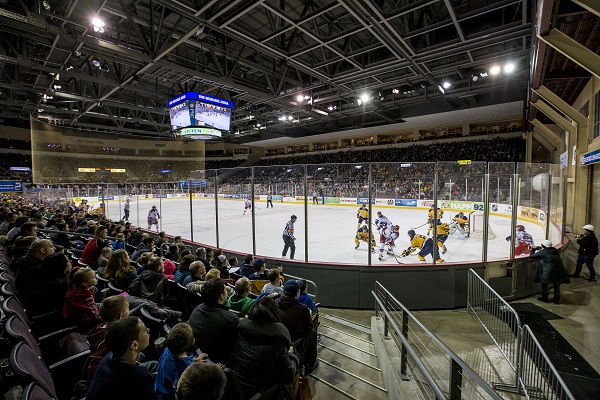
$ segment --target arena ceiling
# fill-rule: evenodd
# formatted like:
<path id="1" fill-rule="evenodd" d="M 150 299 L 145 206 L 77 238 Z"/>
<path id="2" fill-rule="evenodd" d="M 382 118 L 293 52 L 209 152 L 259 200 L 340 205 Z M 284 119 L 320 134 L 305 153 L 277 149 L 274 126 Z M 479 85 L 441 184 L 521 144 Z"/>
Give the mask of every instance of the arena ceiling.
<path id="1" fill-rule="evenodd" d="M 532 42 L 532 3 L 523 0 L 105 0 L 0 0 L 0 118 L 6 121 L 37 119 L 78 130 L 171 138 L 167 100 L 185 91 L 196 91 L 231 100 L 234 104 L 231 130 L 223 139 L 241 143 L 285 137 L 294 138 L 401 123 L 404 119 L 526 100 L 531 76 Z M 572 62 L 548 47 L 538 62 L 538 80 L 570 103 L 591 76 Z M 552 16 L 546 21 L 595 52 L 599 50 L 599 18 L 569 0 L 549 2 Z M 508 62 L 516 66 L 512 73 L 489 74 L 492 65 L 505 66 Z M 103 20 L 104 27 L 94 30 L 93 17 Z"/>

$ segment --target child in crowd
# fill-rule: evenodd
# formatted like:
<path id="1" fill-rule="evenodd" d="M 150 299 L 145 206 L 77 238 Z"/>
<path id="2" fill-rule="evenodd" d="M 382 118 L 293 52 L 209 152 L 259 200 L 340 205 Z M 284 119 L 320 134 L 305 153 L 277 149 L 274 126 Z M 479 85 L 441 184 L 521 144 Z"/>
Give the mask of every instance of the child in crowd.
<path id="1" fill-rule="evenodd" d="M 164 265 L 163 273 L 166 278 L 172 280 L 174 279 L 174 275 L 177 268 L 174 262 L 168 259 L 164 259 L 163 261 Z"/>
<path id="2" fill-rule="evenodd" d="M 266 276 L 270 282 L 263 286 L 262 293 L 276 293 L 280 295 L 284 292 L 282 287 L 283 281 L 280 276 L 280 268 L 271 268 Z"/>
<path id="3" fill-rule="evenodd" d="M 125 236 L 123 233 L 120 233 L 116 234 L 116 239 L 113 243 L 112 250 L 115 251 L 119 249 L 124 249 Z"/>
<path id="4" fill-rule="evenodd" d="M 90 355 L 88 363 L 87 371 L 88 379 L 92 378 L 96 369 L 102 360 L 109 352 L 108 348 L 104 340 L 107 328 L 114 322 L 129 315 L 129 306 L 127 297 L 120 295 L 116 295 L 105 298 L 101 303 L 99 313 L 104 323 L 98 325 L 85 336 L 90 344 Z"/>
<path id="5" fill-rule="evenodd" d="M 108 246 L 103 248 L 100 252 L 100 256 L 98 260 L 98 267 L 106 267 L 110 256 L 112 253 L 112 249 Z"/>
<path id="6" fill-rule="evenodd" d="M 69 320 L 76 324 L 78 331 L 85 334 L 102 322 L 99 311 L 94 299 L 95 292 L 91 287 L 97 284 L 97 279 L 93 270 L 89 268 L 82 268 L 76 267 L 71 269 L 68 278 L 69 289 L 66 295 L 62 313 L 64 318 Z"/>
<path id="7" fill-rule="evenodd" d="M 185 369 L 196 361 L 204 360 L 208 358 L 207 354 L 202 354 L 195 359 L 192 354 L 187 352 L 195 342 L 194 335 L 191 327 L 188 323 L 184 322 L 175 325 L 168 334 L 166 343 L 166 347 L 160 358 L 155 383 L 155 389 L 158 399 L 165 400 L 175 400 L 175 392 L 174 388 Z"/>
<path id="8" fill-rule="evenodd" d="M 190 265 L 195 261 L 195 257 L 191 254 L 187 254 L 181 258 L 178 268 L 175 272 L 174 277 L 175 282 L 182 284 L 187 276 L 189 276 L 191 273 L 189 269 Z"/>

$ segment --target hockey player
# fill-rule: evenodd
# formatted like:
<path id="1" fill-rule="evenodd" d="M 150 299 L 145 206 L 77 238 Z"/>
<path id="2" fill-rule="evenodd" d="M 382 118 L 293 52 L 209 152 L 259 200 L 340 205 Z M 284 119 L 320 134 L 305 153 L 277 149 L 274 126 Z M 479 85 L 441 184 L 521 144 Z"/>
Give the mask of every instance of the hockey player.
<path id="1" fill-rule="evenodd" d="M 249 197 L 245 201 L 244 207 L 244 211 L 243 215 L 245 215 L 247 210 L 250 210 L 252 206 L 252 203 Z"/>
<path id="2" fill-rule="evenodd" d="M 361 239 L 363 242 L 368 243 L 369 239 L 369 230 L 368 226 L 364 225 L 360 227 L 359 227 L 356 234 L 355 239 L 355 245 L 356 243 L 355 249 L 359 248 L 360 243 Z M 371 253 L 375 253 L 376 242 L 372 233 L 371 233 L 370 237 L 371 247 Z"/>
<path id="3" fill-rule="evenodd" d="M 428 212 L 428 230 L 427 234 L 428 236 L 433 233 L 434 219 L 434 213 L 435 211 L 433 206 L 431 206 Z M 441 222 L 441 218 L 443 218 L 443 213 L 445 212 L 441 209 L 438 209 L 437 212 L 438 217 L 437 222 L 439 225 Z"/>
<path id="4" fill-rule="evenodd" d="M 441 250 L 441 254 L 445 254 L 447 250 L 446 245 L 445 247 L 445 242 L 448 238 L 448 237 L 450 230 L 450 226 L 446 223 L 442 223 L 437 225 L 437 240 L 438 246 Z"/>
<path id="5" fill-rule="evenodd" d="M 463 212 L 460 212 L 454 216 L 453 221 L 455 224 L 457 229 L 462 233 L 468 237 L 469 237 L 469 226 L 468 219 L 464 214 Z"/>
<path id="6" fill-rule="evenodd" d="M 286 257 L 288 249 L 290 249 L 290 259 L 293 259 L 295 254 L 295 243 L 294 243 L 296 239 L 294 235 L 294 224 L 298 218 L 294 215 L 292 215 L 286 225 L 284 229 L 282 237 L 284 242 L 284 247 L 282 253 L 282 257 Z"/>
<path id="7" fill-rule="evenodd" d="M 392 222 L 379 211 L 377 213 L 377 217 L 375 221 L 375 225 L 377 226 L 377 230 L 379 231 L 383 228 L 387 227 L 391 227 L 393 225 Z"/>
<path id="8" fill-rule="evenodd" d="M 156 225 L 156 230 L 158 233 L 159 229 L 158 220 L 161 218 L 159 213 L 155 205 L 154 205 L 148 213 L 147 219 L 148 221 L 148 230 L 151 230 L 153 225 Z"/>
<path id="9" fill-rule="evenodd" d="M 381 260 L 383 259 L 383 252 L 386 251 L 390 255 L 394 255 L 393 249 L 395 246 L 395 241 L 399 236 L 399 228 L 398 224 L 393 226 L 387 226 L 381 229 L 380 234 L 380 239 L 379 254 L 378 259 Z M 387 250 L 385 249 L 387 245 Z"/>
<path id="10" fill-rule="evenodd" d="M 525 227 L 522 225 L 516 225 L 515 250 L 515 255 L 530 254 L 531 249 L 534 245 L 533 237 L 525 231 Z M 505 240 L 510 242 L 512 237 L 508 236 Z"/>
<path id="11" fill-rule="evenodd" d="M 362 204 L 360 208 L 358 209 L 357 213 L 357 217 L 358 221 L 357 228 L 360 228 L 363 223 L 363 222 L 367 224 L 369 223 L 368 220 L 369 214 L 368 209 L 365 204 Z"/>
<path id="12" fill-rule="evenodd" d="M 419 250 L 418 257 L 419 261 L 426 262 L 425 256 L 431 254 L 433 257 L 433 239 L 424 235 L 416 234 L 415 230 L 408 230 L 408 235 L 411 241 L 410 247 L 402 252 L 402 256 L 405 257 L 418 250 Z M 440 258 L 438 252 L 438 258 L 435 263 L 442 263 L 445 261 Z"/>

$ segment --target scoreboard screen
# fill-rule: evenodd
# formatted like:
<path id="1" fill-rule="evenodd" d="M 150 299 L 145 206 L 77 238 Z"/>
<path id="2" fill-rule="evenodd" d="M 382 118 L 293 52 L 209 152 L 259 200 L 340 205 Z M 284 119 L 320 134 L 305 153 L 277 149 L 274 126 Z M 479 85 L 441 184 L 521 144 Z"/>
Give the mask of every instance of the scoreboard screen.
<path id="1" fill-rule="evenodd" d="M 230 127 L 231 113 L 234 104 L 230 101 L 195 92 L 187 92 L 179 96 L 170 100 L 168 104 L 172 129 L 176 131 L 188 127 L 202 127 L 215 129 L 221 131 L 229 131 Z"/>

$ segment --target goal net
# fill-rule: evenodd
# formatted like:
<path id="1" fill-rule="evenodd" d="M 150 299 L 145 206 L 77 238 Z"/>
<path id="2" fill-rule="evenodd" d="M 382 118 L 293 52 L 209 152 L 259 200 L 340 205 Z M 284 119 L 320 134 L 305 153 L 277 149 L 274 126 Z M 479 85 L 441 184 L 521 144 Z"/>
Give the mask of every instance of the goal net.
<path id="1" fill-rule="evenodd" d="M 470 237 L 479 238 L 483 238 L 484 228 L 484 213 L 481 211 L 474 211 L 469 216 L 469 221 Z M 494 239 L 496 236 L 488 223 L 488 239 L 490 240 Z"/>

